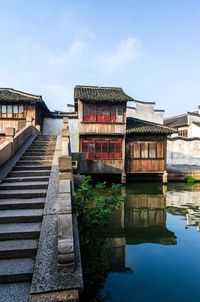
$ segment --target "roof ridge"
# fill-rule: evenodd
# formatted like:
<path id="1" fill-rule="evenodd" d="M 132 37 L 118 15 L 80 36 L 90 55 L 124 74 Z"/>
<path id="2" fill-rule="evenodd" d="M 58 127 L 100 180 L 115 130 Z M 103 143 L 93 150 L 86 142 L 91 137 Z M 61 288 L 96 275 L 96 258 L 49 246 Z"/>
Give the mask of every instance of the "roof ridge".
<path id="1" fill-rule="evenodd" d="M 34 98 L 42 98 L 42 96 L 40 95 L 36 95 L 24 92 L 11 88 L 0 88 L 0 90 L 6 90 L 20 94 L 26 96 L 30 96 Z"/>
<path id="2" fill-rule="evenodd" d="M 109 87 L 105 86 L 94 86 L 80 85 L 76 85 L 75 88 L 82 88 L 97 89 L 115 89 L 124 90 L 120 87 L 116 87 L 108 86 Z"/>

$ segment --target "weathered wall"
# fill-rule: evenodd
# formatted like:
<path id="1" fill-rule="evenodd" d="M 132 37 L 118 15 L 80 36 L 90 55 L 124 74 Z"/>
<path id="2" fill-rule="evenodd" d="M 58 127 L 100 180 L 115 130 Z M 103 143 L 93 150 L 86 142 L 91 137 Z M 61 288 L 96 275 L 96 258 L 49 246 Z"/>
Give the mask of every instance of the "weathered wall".
<path id="1" fill-rule="evenodd" d="M 155 103 L 149 103 L 139 102 L 135 101 L 135 107 L 127 107 L 127 117 L 131 117 L 149 121 L 161 124 L 163 124 L 163 117 L 164 111 L 160 110 L 156 110 L 154 109 Z"/>
<path id="2" fill-rule="evenodd" d="M 195 165 L 200 166 L 200 139 L 198 138 L 183 138 L 180 137 L 176 138 L 169 138 L 167 142 L 167 167 L 179 165 L 186 165 L 191 166 Z"/>
<path id="3" fill-rule="evenodd" d="M 1 144 L 0 147 L 0 168 L 13 154 L 13 147 L 11 142 L 5 142 Z"/>
<path id="4" fill-rule="evenodd" d="M 5 140 L 5 135 L 1 134 L 3 135 L 0 134 L 0 144 L 2 144 Z"/>
<path id="5" fill-rule="evenodd" d="M 53 118 L 45 117 L 43 121 L 43 127 L 42 134 L 45 135 L 60 135 L 63 124 L 63 118 L 61 117 Z M 74 152 L 78 152 L 79 150 L 79 136 L 78 123 L 78 119 L 76 118 L 69 118 L 69 130 L 71 146 L 71 151 Z"/>

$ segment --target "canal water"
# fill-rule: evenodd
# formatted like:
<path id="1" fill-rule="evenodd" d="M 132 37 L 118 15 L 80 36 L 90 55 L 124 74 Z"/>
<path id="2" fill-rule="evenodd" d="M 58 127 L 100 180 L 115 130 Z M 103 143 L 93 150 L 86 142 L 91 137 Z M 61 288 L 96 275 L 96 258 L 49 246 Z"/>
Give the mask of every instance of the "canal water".
<path id="1" fill-rule="evenodd" d="M 125 204 L 116 212 L 114 222 L 113 229 L 110 234 L 115 246 L 112 250 L 112 258 L 110 270 L 105 279 L 104 285 L 97 295 L 95 301 L 131 302 L 129 301 L 139 302 L 200 301 L 200 188 L 200 184 L 189 185 L 176 183 L 168 184 L 167 189 L 160 184 L 154 183 L 131 183 L 122 188 L 122 193 L 126 199 Z"/>

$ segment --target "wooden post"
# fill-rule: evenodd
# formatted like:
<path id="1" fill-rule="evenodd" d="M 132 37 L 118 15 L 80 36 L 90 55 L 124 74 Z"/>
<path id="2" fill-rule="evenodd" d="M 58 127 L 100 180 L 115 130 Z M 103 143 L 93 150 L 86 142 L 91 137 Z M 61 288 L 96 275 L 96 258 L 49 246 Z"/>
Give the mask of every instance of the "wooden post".
<path id="1" fill-rule="evenodd" d="M 126 173 L 124 171 L 121 175 L 121 183 L 124 184 L 126 183 Z"/>
<path id="2" fill-rule="evenodd" d="M 164 171 L 162 178 L 162 180 L 163 184 L 167 184 L 167 174 L 168 176 L 167 171 Z"/>
<path id="3" fill-rule="evenodd" d="M 11 127 L 7 127 L 9 128 L 6 128 L 5 133 L 5 141 L 10 142 L 12 142 L 13 144 L 15 133 L 15 128 Z"/>

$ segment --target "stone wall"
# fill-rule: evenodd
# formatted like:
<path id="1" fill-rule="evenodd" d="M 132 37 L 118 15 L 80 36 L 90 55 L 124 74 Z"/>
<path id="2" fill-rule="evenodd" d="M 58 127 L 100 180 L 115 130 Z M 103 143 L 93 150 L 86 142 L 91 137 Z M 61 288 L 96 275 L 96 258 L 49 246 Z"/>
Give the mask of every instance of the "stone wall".
<path id="1" fill-rule="evenodd" d="M 168 138 L 167 145 L 167 167 L 170 168 L 170 167 L 179 165 L 180 166 L 200 166 L 200 138 L 186 138 L 178 137 L 176 138 Z"/>
<path id="2" fill-rule="evenodd" d="M 0 133 L 0 144 L 2 144 L 5 140 L 5 135 L 1 135 Z"/>

